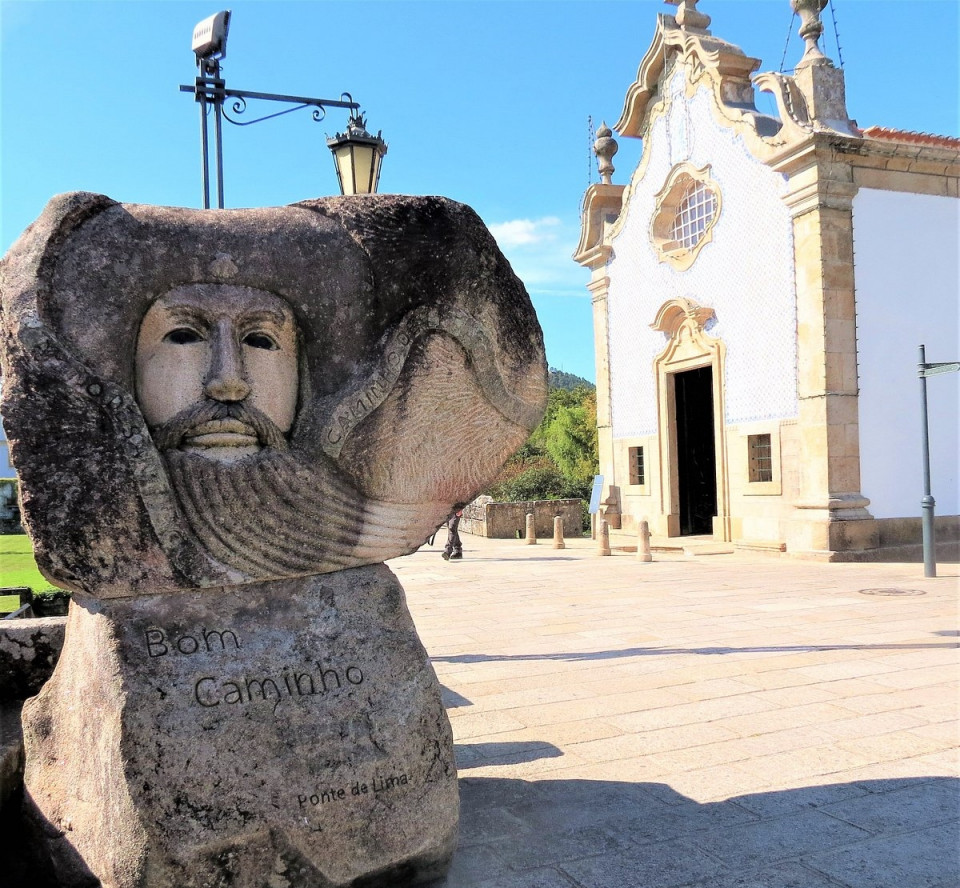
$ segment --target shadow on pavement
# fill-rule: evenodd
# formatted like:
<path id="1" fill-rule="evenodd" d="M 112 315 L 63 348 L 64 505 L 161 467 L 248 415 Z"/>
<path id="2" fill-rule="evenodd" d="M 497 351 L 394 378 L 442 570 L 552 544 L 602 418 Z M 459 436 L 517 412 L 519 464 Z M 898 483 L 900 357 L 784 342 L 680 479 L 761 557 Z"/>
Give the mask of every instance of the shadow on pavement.
<path id="1" fill-rule="evenodd" d="M 476 555 L 466 552 L 463 558 L 472 562 L 503 563 L 510 563 L 514 562 L 518 559 L 514 557 L 503 557 L 481 556 Z M 535 561 L 571 561 L 582 560 L 575 556 L 538 556 Z"/>
<path id="2" fill-rule="evenodd" d="M 429 888 L 844 888 L 956 888 L 960 881 L 957 847 L 960 780 L 939 777 L 866 781 L 753 794 L 702 805 L 662 784 L 580 780 L 528 781 L 461 776 L 461 840 L 449 875 Z M 26 838 L 6 816 L 0 826 L 0 884 L 7 888 L 55 888 L 25 868 L 16 843 Z"/>
<path id="3" fill-rule="evenodd" d="M 455 691 L 445 685 L 441 684 L 441 695 L 443 704 L 446 709 L 453 709 L 473 705 L 472 701 Z"/>
<path id="4" fill-rule="evenodd" d="M 956 888 L 960 881 L 957 846 L 960 780 L 940 777 L 867 781 L 753 794 L 704 805 L 678 794 L 665 784 L 577 780 L 527 782 L 515 779 L 475 778 L 461 777 L 461 842 L 449 875 L 430 888 L 695 888 Z"/>
<path id="5" fill-rule="evenodd" d="M 515 764 L 545 759 L 561 757 L 565 754 L 559 747 L 544 741 L 516 741 L 510 742 L 475 743 L 473 744 L 455 743 L 456 762 L 459 772 L 475 767 L 495 765 Z"/>
<path id="6" fill-rule="evenodd" d="M 464 664 L 504 661 L 558 660 L 571 662 L 649 656 L 684 655 L 692 654 L 705 656 L 756 653 L 803 653 L 850 650 L 863 651 L 949 649 L 960 648 L 960 642 L 933 642 L 910 644 L 851 644 L 756 646 L 739 647 L 717 646 L 695 648 L 637 647 L 615 650 L 584 652 L 569 652 L 533 654 L 465 654 L 445 656 L 431 656 L 431 661 Z"/>

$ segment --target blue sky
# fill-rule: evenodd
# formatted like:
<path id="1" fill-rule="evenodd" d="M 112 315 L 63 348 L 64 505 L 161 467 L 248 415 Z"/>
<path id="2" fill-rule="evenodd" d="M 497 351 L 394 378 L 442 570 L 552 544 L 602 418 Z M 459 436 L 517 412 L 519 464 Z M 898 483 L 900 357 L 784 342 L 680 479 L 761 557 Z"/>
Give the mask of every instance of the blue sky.
<path id="1" fill-rule="evenodd" d="M 550 364 L 591 379 L 595 377 L 587 273 L 569 259 L 579 237 L 579 205 L 584 190 L 597 176 L 588 151 L 588 117 L 613 124 L 652 37 L 657 13 L 674 10 L 658 0 L 546 0 L 290 2 L 237 0 L 223 70 L 228 87 L 332 98 L 350 90 L 389 144 L 380 191 L 441 194 L 472 205 L 492 229 L 532 296 L 544 328 Z M 83 188 L 129 202 L 200 206 L 199 113 L 190 96 L 177 90 L 196 76 L 189 40 L 195 23 L 223 7 L 184 0 L 0 0 L 0 251 L 5 251 L 55 193 Z M 851 115 L 861 123 L 958 135 L 958 5 L 956 0 L 834 0 Z M 344 128 L 346 114 L 331 108 L 325 121 L 315 124 L 306 110 L 245 128 L 224 125 L 226 206 L 280 205 L 338 190 L 325 137 Z M 779 70 L 786 46 L 785 70 L 792 70 L 802 51 L 788 0 L 701 0 L 699 9 L 713 17 L 711 31 L 764 61 L 760 70 Z M 640 142 L 622 139 L 614 182 L 626 182 L 640 154 Z M 828 7 L 823 48 L 836 61 L 836 41 Z M 759 97 L 760 108 L 772 111 L 768 96 Z"/>

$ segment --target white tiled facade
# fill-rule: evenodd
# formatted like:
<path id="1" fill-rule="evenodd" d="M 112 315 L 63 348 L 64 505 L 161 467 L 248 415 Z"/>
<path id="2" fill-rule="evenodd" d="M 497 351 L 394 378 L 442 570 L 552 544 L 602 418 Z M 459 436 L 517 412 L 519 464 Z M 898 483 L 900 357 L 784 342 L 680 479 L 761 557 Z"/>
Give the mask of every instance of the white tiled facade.
<path id="1" fill-rule="evenodd" d="M 650 157 L 643 160 L 632 186 L 620 232 L 612 239 L 613 253 L 609 262 L 609 353 L 610 357 L 612 430 L 614 439 L 650 435 L 657 430 L 656 380 L 652 361 L 666 346 L 666 336 L 649 328 L 662 303 L 681 296 L 714 309 L 716 318 L 706 328 L 709 335 L 723 339 L 727 348 L 725 391 L 726 423 L 733 424 L 764 419 L 789 419 L 797 416 L 797 386 L 796 305 L 791 218 L 782 198 L 786 188 L 785 179 L 750 154 L 742 140 L 718 124 L 712 110 L 713 95 L 703 87 L 687 102 L 683 95 L 684 74 L 681 67 L 671 76 L 671 102 L 668 110 L 653 123 L 645 148 Z M 680 272 L 661 260 L 649 235 L 656 197 L 674 166 L 685 161 L 698 168 L 710 164 L 710 179 L 721 192 L 722 208 L 712 238 L 689 269 Z"/>

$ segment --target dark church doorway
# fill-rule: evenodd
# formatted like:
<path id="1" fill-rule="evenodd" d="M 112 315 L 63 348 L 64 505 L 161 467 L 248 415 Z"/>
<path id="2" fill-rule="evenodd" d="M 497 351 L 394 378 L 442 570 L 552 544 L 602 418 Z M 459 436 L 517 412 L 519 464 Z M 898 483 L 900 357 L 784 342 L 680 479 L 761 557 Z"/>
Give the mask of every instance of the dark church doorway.
<path id="1" fill-rule="evenodd" d="M 674 374 L 680 535 L 713 534 L 713 518 L 717 513 L 716 457 L 714 432 L 713 385 L 711 366 Z"/>

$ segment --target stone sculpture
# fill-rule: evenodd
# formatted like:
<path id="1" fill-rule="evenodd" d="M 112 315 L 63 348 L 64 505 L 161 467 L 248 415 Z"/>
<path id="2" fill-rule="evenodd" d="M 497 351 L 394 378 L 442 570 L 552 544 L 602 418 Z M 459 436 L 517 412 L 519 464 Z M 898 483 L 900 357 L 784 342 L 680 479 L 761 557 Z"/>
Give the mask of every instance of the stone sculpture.
<path id="1" fill-rule="evenodd" d="M 472 499 L 538 422 L 545 402 L 546 374 L 541 333 L 528 297 L 477 216 L 468 208 L 443 199 L 384 196 L 320 199 L 281 209 L 202 211 L 119 204 L 101 195 L 74 193 L 55 198 L 2 261 L 4 421 L 21 486 L 23 516 L 43 573 L 74 593 L 63 654 L 51 681 L 25 708 L 26 807 L 50 879 L 63 886 L 324 886 L 413 884 L 437 877 L 449 863 L 457 835 L 457 795 L 451 736 L 436 680 L 406 609 L 403 591 L 382 561 L 413 551 L 455 508 Z"/>

